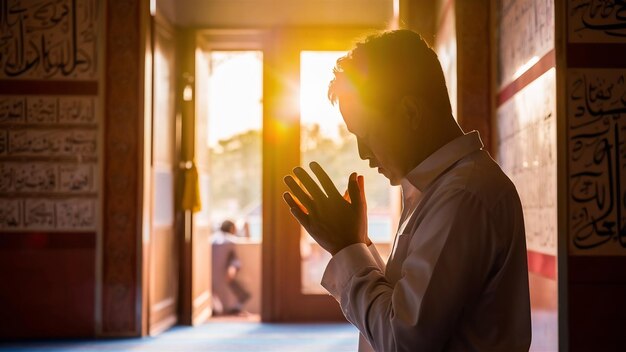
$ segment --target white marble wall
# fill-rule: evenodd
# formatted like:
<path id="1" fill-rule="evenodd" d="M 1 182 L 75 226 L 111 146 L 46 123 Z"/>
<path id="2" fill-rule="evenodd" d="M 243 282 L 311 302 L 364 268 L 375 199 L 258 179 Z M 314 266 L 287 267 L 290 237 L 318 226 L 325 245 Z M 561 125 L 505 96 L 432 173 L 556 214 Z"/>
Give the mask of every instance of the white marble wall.
<path id="1" fill-rule="evenodd" d="M 555 70 L 551 69 L 523 89 L 497 109 L 497 120 L 495 124 L 495 147 L 498 162 L 517 187 L 524 210 L 527 242 L 528 249 L 545 254 L 556 255 L 557 235 L 556 150 L 556 139 Z"/>

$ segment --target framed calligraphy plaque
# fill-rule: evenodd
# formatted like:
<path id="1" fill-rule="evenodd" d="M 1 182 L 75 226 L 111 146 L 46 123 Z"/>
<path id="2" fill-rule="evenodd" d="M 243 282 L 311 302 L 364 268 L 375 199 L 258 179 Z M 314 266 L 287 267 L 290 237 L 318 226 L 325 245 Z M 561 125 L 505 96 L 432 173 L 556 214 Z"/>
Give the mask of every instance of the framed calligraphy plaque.
<path id="1" fill-rule="evenodd" d="M 608 255 L 626 255 L 626 70 L 602 69 L 569 70 L 567 79 L 568 143 L 568 215 L 570 238 L 570 250 L 571 254 Z"/>

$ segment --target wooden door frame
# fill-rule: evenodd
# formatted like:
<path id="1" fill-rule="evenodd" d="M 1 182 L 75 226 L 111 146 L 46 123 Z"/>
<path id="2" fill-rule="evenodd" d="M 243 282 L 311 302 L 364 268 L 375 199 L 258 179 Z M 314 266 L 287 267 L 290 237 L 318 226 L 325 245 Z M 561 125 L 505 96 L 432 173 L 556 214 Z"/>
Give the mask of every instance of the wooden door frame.
<path id="1" fill-rule="evenodd" d="M 159 160 L 160 156 L 155 149 L 156 138 L 155 127 L 159 121 L 156 117 L 157 112 L 157 85 L 162 83 L 156 79 L 159 75 L 156 58 L 160 45 L 168 42 L 171 48 L 170 65 L 170 81 L 175 80 L 177 63 L 176 38 L 176 28 L 157 10 L 151 18 L 150 26 L 152 54 L 150 58 L 152 82 L 150 95 L 151 99 L 151 119 L 150 130 L 151 138 L 149 175 L 150 179 L 150 214 L 149 218 L 150 226 L 149 240 L 145 244 L 145 251 L 148 262 L 148 271 L 145 276 L 147 282 L 144 290 L 147 295 L 146 321 L 148 334 L 154 336 L 176 324 L 178 320 L 178 305 L 179 293 L 175 292 L 171 296 L 158 302 L 159 297 L 155 297 L 154 284 L 163 283 L 166 272 L 161 273 L 157 271 L 157 261 L 155 249 L 158 253 L 157 243 L 166 236 L 173 240 L 173 257 L 169 258 L 169 264 L 179 266 L 178 236 L 175 217 L 177 202 L 172 196 L 172 222 L 166 226 L 158 226 L 154 223 L 155 217 L 155 193 L 157 184 L 154 178 L 158 169 L 171 172 L 172 178 L 171 184 L 173 193 L 178 180 L 177 169 L 180 154 L 179 143 L 180 135 L 175 129 L 176 99 L 172 101 L 171 111 L 172 115 L 167 116 L 169 128 L 175 127 L 168 131 L 171 142 L 170 157 L 165 165 Z M 179 278 L 177 275 L 174 284 L 178 285 Z M 175 82 L 171 89 L 176 93 Z"/>
<path id="2" fill-rule="evenodd" d="M 264 58 L 263 185 L 262 300 L 261 320 L 265 322 L 320 321 L 346 321 L 339 306 L 332 296 L 327 294 L 307 295 L 301 293 L 301 259 L 299 250 L 301 227 L 293 218 L 282 200 L 282 193 L 287 190 L 282 180 L 284 176 L 291 173 L 293 168 L 300 164 L 300 110 L 298 102 L 299 95 L 300 51 L 338 51 L 349 50 L 355 40 L 381 28 L 368 28 L 348 27 L 344 28 L 310 27 L 295 27 L 274 29 L 268 36 Z"/>

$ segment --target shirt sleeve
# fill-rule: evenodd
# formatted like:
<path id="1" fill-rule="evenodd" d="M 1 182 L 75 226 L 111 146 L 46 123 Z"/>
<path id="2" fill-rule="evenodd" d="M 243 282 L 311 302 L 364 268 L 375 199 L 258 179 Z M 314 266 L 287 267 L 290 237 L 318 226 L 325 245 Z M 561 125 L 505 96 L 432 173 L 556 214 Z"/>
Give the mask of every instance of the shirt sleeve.
<path id="1" fill-rule="evenodd" d="M 487 213 L 482 203 L 466 191 L 449 192 L 430 204 L 428 209 L 423 209 L 414 215 L 422 218 L 412 233 L 399 235 L 396 253 L 407 253 L 400 267 L 399 280 L 393 284 L 385 277 L 385 272 L 378 266 L 374 257 L 364 244 L 356 244 L 345 248 L 333 257 L 326 269 L 322 284 L 339 302 L 346 318 L 357 327 L 376 351 L 439 351 L 444 349 L 462 313 L 463 307 L 480 293 L 491 258 L 486 241 L 491 234 Z"/>
<path id="2" fill-rule="evenodd" d="M 379 253 L 376 247 L 372 242 L 368 247 L 369 250 L 381 271 L 384 272 L 386 267 L 385 263 Z"/>

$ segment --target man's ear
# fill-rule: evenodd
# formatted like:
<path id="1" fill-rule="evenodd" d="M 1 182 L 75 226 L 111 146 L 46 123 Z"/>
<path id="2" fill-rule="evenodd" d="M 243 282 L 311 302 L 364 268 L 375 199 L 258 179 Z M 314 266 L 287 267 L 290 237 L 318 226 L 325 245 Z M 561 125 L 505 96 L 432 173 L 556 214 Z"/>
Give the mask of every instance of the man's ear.
<path id="1" fill-rule="evenodd" d="M 424 116 L 421 102 L 413 96 L 407 95 L 401 99 L 400 106 L 401 112 L 403 116 L 407 119 L 408 125 L 412 130 L 417 130 L 420 126 Z"/>

